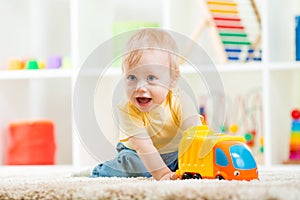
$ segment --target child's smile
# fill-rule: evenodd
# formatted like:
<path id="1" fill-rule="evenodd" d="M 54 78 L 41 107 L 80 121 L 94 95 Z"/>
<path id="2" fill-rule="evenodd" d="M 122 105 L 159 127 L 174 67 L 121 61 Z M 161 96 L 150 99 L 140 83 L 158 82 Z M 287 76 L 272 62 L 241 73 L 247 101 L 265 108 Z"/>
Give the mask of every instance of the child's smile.
<path id="1" fill-rule="evenodd" d="M 146 112 L 150 112 L 150 111 L 163 103 L 167 95 L 170 88 L 171 83 L 169 57 L 167 52 L 156 50 L 149 50 L 144 53 L 138 65 L 125 69 L 126 87 L 126 93 L 129 98 L 130 102 L 134 104 L 140 111 Z"/>
<path id="2" fill-rule="evenodd" d="M 137 97 L 136 99 L 138 104 L 141 106 L 145 106 L 149 104 L 151 102 L 152 98 L 141 97 Z"/>

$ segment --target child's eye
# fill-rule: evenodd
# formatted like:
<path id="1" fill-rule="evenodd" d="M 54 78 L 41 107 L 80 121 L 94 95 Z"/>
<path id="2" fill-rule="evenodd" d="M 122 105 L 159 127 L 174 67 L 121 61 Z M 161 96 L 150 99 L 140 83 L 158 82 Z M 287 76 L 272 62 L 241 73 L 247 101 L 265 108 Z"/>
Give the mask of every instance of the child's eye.
<path id="1" fill-rule="evenodd" d="M 158 79 L 153 75 L 149 75 L 147 78 L 148 81 L 154 81 Z"/>
<path id="2" fill-rule="evenodd" d="M 128 80 L 133 81 L 138 79 L 133 75 L 128 75 L 127 78 Z"/>

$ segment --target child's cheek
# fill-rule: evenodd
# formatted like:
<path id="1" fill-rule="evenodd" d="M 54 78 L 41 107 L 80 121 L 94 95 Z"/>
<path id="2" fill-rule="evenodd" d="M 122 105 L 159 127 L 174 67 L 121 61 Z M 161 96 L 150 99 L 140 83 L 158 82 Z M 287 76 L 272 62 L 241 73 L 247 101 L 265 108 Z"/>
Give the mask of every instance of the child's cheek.
<path id="1" fill-rule="evenodd" d="M 170 87 L 170 81 L 166 79 L 163 79 L 159 81 L 159 83 L 158 81 L 156 85 L 164 89 L 167 89 L 167 91 Z"/>
<path id="2" fill-rule="evenodd" d="M 136 87 L 132 85 L 126 85 L 125 88 L 126 86 L 126 91 L 127 97 L 131 97 L 135 91 L 135 89 Z"/>

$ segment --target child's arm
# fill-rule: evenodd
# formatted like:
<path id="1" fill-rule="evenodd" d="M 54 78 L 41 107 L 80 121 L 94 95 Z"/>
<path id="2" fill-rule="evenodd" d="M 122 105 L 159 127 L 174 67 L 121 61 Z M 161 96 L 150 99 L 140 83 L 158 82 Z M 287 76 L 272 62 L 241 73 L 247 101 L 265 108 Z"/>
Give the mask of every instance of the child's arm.
<path id="1" fill-rule="evenodd" d="M 130 145 L 135 149 L 138 155 L 139 155 L 148 171 L 150 172 L 154 179 L 159 180 L 176 180 L 177 178 L 176 173 L 171 171 L 166 165 L 162 159 L 159 153 L 155 147 L 154 146 L 151 139 L 150 138 L 147 133 L 143 133 L 138 135 L 130 137 L 128 141 L 129 141 Z"/>

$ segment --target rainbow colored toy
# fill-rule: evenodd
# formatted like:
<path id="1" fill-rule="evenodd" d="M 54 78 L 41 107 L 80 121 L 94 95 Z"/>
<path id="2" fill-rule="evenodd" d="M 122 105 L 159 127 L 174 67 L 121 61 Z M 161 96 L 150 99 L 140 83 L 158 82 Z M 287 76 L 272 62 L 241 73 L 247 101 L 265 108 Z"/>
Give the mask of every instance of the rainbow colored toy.
<path id="1" fill-rule="evenodd" d="M 178 165 L 179 169 L 176 171 L 177 175 L 180 179 L 187 179 L 192 178 L 199 179 L 206 178 L 210 179 L 243 180 L 247 180 L 258 179 L 258 175 L 257 166 L 253 156 L 243 137 L 239 136 L 232 136 L 224 134 L 217 134 L 212 131 L 205 125 L 192 127 L 185 131 L 180 143 L 178 154 Z"/>
<path id="2" fill-rule="evenodd" d="M 227 59 L 230 61 L 241 60 L 245 61 L 252 60 L 261 60 L 260 50 L 257 49 L 260 42 L 260 32 L 261 26 L 260 17 L 254 1 L 252 0 L 246 0 L 242 1 L 234 0 L 207 0 L 207 5 L 215 26 L 216 27 L 225 51 L 227 55 Z"/>
<path id="3" fill-rule="evenodd" d="M 300 119 L 300 110 L 296 109 L 295 109 L 291 112 L 291 116 L 293 119 L 291 126 L 290 144 L 290 152 L 289 159 L 292 161 L 300 161 Z"/>
<path id="4" fill-rule="evenodd" d="M 261 20 L 259 13 L 254 0 L 203 0 L 202 5 L 203 9 L 201 11 L 203 23 L 199 26 L 198 25 L 192 37 L 195 42 L 203 31 L 204 27 L 209 28 L 218 58 L 222 64 L 229 61 L 248 61 L 252 60 L 257 61 L 261 61 Z M 187 50 L 187 54 L 192 50 L 188 46 Z"/>

